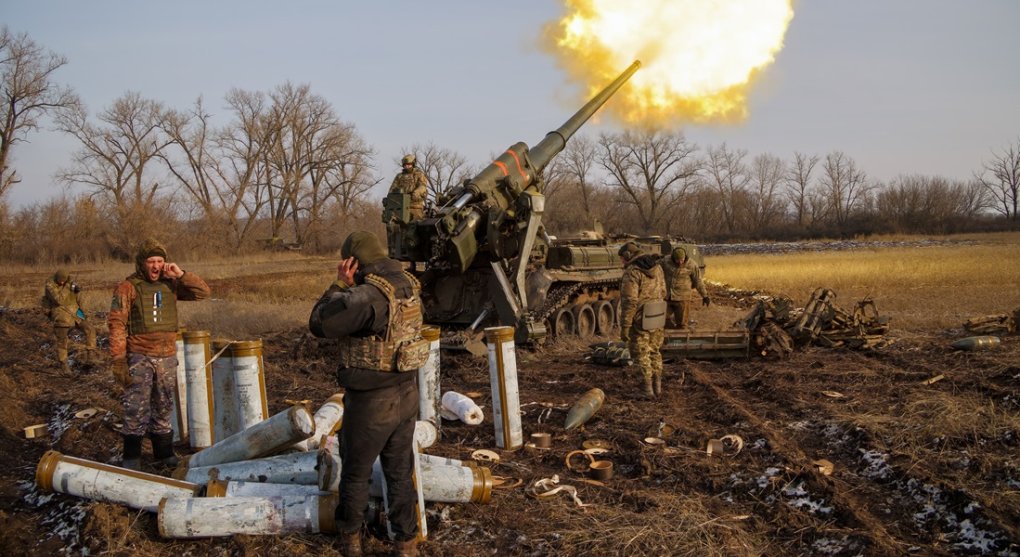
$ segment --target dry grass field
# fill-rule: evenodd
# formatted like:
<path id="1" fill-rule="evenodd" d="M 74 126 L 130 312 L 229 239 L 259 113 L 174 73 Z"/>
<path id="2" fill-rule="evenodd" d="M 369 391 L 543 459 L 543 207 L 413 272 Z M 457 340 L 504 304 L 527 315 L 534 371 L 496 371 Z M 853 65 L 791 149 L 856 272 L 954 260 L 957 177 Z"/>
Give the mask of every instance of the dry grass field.
<path id="1" fill-rule="evenodd" d="M 866 297 L 872 297 L 881 313 L 891 316 L 897 329 L 912 331 L 958 327 L 967 318 L 979 315 L 1007 313 L 1020 306 L 1020 233 L 958 236 L 954 239 L 975 243 L 926 247 L 882 248 L 820 252 L 750 255 L 729 255 L 709 258 L 706 278 L 742 289 L 789 296 L 798 304 L 803 304 L 817 286 L 829 288 L 837 294 L 837 304 L 850 304 Z"/>
<path id="2" fill-rule="evenodd" d="M 712 306 L 695 310 L 698 329 L 723 328 L 748 311 L 752 291 L 787 296 L 801 306 L 815 287 L 831 288 L 844 308 L 869 295 L 891 322 L 887 345 L 866 351 L 803 345 L 787 357 L 697 361 L 669 358 L 665 366 L 664 394 L 657 402 L 636 399 L 637 369 L 600 367 L 585 360 L 588 344 L 572 338 L 517 352 L 524 432 L 551 432 L 554 445 L 545 453 L 503 451 L 491 472 L 512 482 L 494 489 L 490 504 L 428 504 L 429 539 L 421 547 L 423 555 L 674 555 L 697 556 L 820 555 L 829 556 L 1020 555 L 1020 337 L 1005 334 L 997 349 L 971 352 L 949 349 L 966 318 L 1020 309 L 1020 234 L 967 236 L 934 247 L 905 238 L 901 246 L 826 252 L 713 256 L 707 259 Z M 339 555 L 332 536 L 315 534 L 244 536 L 191 541 L 162 539 L 155 515 L 112 504 L 38 492 L 34 480 L 36 466 L 46 449 L 101 462 L 116 462 L 120 452 L 118 391 L 103 362 L 77 362 L 67 374 L 52 361 L 50 328 L 37 304 L 43 283 L 53 268 L 0 268 L 0 459 L 0 555 L 208 556 Z M 178 262 L 208 279 L 214 299 L 183 306 L 183 325 L 233 339 L 263 338 L 270 412 L 280 412 L 294 399 L 319 403 L 335 392 L 335 344 L 306 336 L 307 312 L 335 275 L 333 259 L 274 253 L 264 257 Z M 487 419 L 480 427 L 445 421 L 441 440 L 429 452 L 466 460 L 474 449 L 495 447 L 487 363 L 463 353 L 443 353 L 442 389 L 476 393 Z M 128 263 L 71 268 L 85 289 L 86 309 L 103 315 L 114 284 L 132 271 Z M 565 456 L 592 437 L 607 441 L 617 474 L 605 483 L 564 467 Z M 562 426 L 567 409 L 593 385 L 605 390 L 606 403 L 585 426 L 567 432 Z M 566 497 L 534 498 L 525 488 L 553 474 L 575 489 L 583 507 Z M 746 442 L 742 453 L 707 456 L 707 440 L 737 434 Z M 51 437 L 25 440 L 21 428 L 36 423 L 59 425 Z M 644 437 L 664 431 L 659 424 L 672 426 L 663 446 L 643 443 Z M 74 411 L 91 406 L 105 409 L 90 419 L 70 419 Z M 385 546 L 372 540 L 367 554 L 380 556 Z M 832 463 L 831 476 L 814 463 L 820 458 Z M 146 471 L 164 473 L 147 462 Z"/>

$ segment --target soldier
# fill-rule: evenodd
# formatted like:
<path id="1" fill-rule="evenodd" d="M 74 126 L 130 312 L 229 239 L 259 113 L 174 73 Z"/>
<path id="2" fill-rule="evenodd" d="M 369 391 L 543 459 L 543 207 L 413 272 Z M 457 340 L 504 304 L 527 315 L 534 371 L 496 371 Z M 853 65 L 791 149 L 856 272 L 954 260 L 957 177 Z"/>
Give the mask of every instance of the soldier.
<path id="1" fill-rule="evenodd" d="M 667 290 L 667 300 L 669 308 L 669 321 L 672 326 L 681 329 L 686 328 L 690 317 L 691 291 L 694 287 L 702 297 L 703 307 L 709 306 L 711 301 L 708 295 L 701 276 L 701 271 L 697 264 L 687 256 L 686 250 L 682 247 L 677 247 L 671 252 L 670 257 L 662 259 L 662 265 L 665 277 Z"/>
<path id="2" fill-rule="evenodd" d="M 136 255 L 136 272 L 117 285 L 114 291 L 108 320 L 113 375 L 124 387 L 123 397 L 124 415 L 122 430 L 124 446 L 122 467 L 139 470 L 143 435 L 150 435 L 154 459 L 165 466 L 175 466 L 178 460 L 173 451 L 170 419 L 176 386 L 178 313 L 176 304 L 177 300 L 200 300 L 208 297 L 210 292 L 206 283 L 196 274 L 182 270 L 177 264 L 168 262 L 166 249 L 155 239 L 147 239 L 140 246 Z"/>
<path id="3" fill-rule="evenodd" d="M 43 298 L 43 304 L 49 311 L 49 317 L 52 323 L 55 337 L 55 349 L 57 359 L 65 369 L 69 369 L 68 358 L 68 336 L 72 328 L 76 328 L 82 331 L 86 337 L 86 347 L 91 350 L 96 348 L 96 336 L 95 329 L 88 320 L 81 306 L 80 295 L 81 289 L 71 278 L 67 270 L 61 269 L 54 273 L 53 278 L 47 281 Z"/>
<path id="4" fill-rule="evenodd" d="M 416 158 L 414 154 L 408 154 L 401 159 L 402 171 L 394 179 L 389 190 L 389 194 L 398 193 L 404 193 L 410 196 L 409 218 L 414 221 L 423 218 L 425 201 L 427 196 L 427 179 L 424 173 L 415 166 Z"/>
<path id="5" fill-rule="evenodd" d="M 661 266 L 655 256 L 643 253 L 635 243 L 629 242 L 622 246 L 618 252 L 625 268 L 621 284 L 620 317 L 621 340 L 628 343 L 631 355 L 639 364 L 644 380 L 643 396 L 653 398 L 661 393 L 661 379 L 663 367 L 660 349 L 664 338 L 663 331 L 665 320 L 665 283 Z"/>
<path id="6" fill-rule="evenodd" d="M 381 460 L 389 501 L 388 517 L 395 536 L 394 552 L 398 555 L 417 556 L 416 491 L 412 482 L 414 429 L 419 406 L 415 372 L 428 358 L 428 342 L 421 337 L 422 317 L 419 282 L 410 274 L 403 271 L 399 262 L 389 258 L 376 237 L 367 231 L 351 233 L 342 245 L 336 280 L 325 292 L 313 308 L 309 320 L 310 331 L 317 337 L 340 339 L 339 383 L 345 388 L 343 423 L 339 433 L 342 467 L 336 520 L 343 556 L 362 556 L 361 537 L 373 464 L 378 456 Z"/>

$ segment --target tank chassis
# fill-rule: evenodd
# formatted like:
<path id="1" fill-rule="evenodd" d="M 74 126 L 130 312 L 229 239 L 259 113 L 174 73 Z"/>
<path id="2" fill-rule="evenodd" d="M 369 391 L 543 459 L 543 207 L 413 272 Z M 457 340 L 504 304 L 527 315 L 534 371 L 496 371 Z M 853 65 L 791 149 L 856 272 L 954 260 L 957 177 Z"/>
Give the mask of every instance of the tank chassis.
<path id="1" fill-rule="evenodd" d="M 543 280 L 528 280 L 529 274 L 538 277 L 545 264 L 551 242 L 542 225 L 545 201 L 543 171 L 582 125 L 624 85 L 641 65 L 636 61 L 563 124 L 530 149 L 524 142 L 515 143 L 480 172 L 444 196 L 443 204 L 424 218 L 412 221 L 407 218 L 409 202 L 407 194 L 391 194 L 384 199 L 383 221 L 387 227 L 387 240 L 390 256 L 409 263 L 422 282 L 422 296 L 427 322 L 447 327 L 473 329 L 491 322 L 494 312 L 497 324 L 515 326 L 515 342 L 524 343 L 542 339 L 547 333 L 544 320 L 537 315 L 539 301 Z"/>

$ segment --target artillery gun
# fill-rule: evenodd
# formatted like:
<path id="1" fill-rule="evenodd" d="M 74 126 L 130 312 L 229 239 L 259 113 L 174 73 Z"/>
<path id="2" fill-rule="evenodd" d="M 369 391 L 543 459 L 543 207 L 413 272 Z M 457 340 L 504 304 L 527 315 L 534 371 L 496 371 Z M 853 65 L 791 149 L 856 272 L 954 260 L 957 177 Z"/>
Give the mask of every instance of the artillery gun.
<path id="1" fill-rule="evenodd" d="M 701 262 L 700 250 L 688 241 L 680 244 L 661 238 L 584 238 L 557 240 L 550 237 L 542 226 L 545 184 L 542 173 L 580 127 L 637 71 L 641 63 L 636 61 L 563 124 L 530 149 L 524 142 L 515 143 L 475 176 L 449 192 L 444 203 L 419 220 L 408 219 L 409 196 L 396 192 L 385 197 L 383 214 L 390 257 L 406 262 L 422 282 L 422 296 L 426 321 L 450 329 L 473 331 L 495 324 L 514 326 L 516 343 L 538 342 L 549 334 L 577 334 L 581 337 L 610 331 L 615 325 L 622 267 L 616 250 L 627 240 L 638 240 L 646 251 L 668 254 L 674 245 L 685 245 L 695 261 Z"/>

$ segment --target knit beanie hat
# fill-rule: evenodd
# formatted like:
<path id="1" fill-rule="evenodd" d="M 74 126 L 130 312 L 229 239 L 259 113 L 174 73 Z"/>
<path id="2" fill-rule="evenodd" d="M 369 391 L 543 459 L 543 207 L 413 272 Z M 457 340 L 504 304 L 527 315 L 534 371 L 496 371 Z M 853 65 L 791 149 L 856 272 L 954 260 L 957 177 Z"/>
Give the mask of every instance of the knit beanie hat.
<path id="1" fill-rule="evenodd" d="M 141 276 L 145 276 L 144 265 L 145 261 L 150 257 L 158 256 L 167 259 L 167 252 L 164 246 L 157 240 L 153 238 L 148 238 L 140 244 L 136 253 L 136 270 Z"/>
<path id="2" fill-rule="evenodd" d="M 387 252 L 373 233 L 365 231 L 357 231 L 350 234 L 344 242 L 341 248 L 341 257 L 345 259 L 352 256 L 358 260 L 361 265 L 368 265 L 387 258 Z"/>

